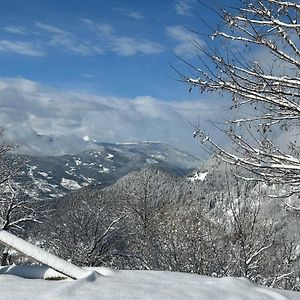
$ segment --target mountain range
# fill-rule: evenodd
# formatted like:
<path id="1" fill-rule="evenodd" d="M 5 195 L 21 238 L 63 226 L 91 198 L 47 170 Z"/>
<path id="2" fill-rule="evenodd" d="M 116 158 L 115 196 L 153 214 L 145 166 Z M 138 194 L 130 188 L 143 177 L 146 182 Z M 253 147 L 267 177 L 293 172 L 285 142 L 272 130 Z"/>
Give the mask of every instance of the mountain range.
<path id="1" fill-rule="evenodd" d="M 16 184 L 26 185 L 31 196 L 35 198 L 51 199 L 88 185 L 94 184 L 109 185 L 115 182 L 122 177 L 133 171 L 153 166 L 157 167 L 173 175 L 182 176 L 187 176 L 195 169 L 200 167 L 202 162 L 199 158 L 177 149 L 167 144 L 155 142 L 127 143 L 103 143 L 97 142 L 97 149 L 87 150 L 75 155 L 43 156 L 22 155 L 22 159 L 26 162 L 20 174 L 16 180 Z"/>

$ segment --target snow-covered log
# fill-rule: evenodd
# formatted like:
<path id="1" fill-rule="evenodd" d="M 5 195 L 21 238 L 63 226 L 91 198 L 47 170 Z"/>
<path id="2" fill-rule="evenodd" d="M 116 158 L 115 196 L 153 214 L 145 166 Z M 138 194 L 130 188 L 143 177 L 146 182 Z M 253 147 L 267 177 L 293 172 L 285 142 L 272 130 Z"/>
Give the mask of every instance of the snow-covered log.
<path id="1" fill-rule="evenodd" d="M 0 230 L 0 242 L 6 246 L 12 248 L 22 254 L 33 259 L 38 262 L 44 264 L 61 273 L 71 278 L 75 279 L 79 279 L 87 276 L 91 274 L 91 272 L 79 267 L 72 264 L 51 254 L 44 250 L 16 236 L 4 230 Z"/>

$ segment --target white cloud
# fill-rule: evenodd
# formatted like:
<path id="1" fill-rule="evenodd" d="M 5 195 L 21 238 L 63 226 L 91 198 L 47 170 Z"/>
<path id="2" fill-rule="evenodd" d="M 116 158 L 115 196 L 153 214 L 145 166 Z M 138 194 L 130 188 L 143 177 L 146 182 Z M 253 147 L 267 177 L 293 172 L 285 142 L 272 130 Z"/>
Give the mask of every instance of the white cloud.
<path id="1" fill-rule="evenodd" d="M 80 19 L 88 27 L 84 36 L 79 35 L 52 25 L 36 21 L 34 24 L 36 29 L 31 35 L 27 34 L 24 28 L 15 26 L 9 26 L 2 29 L 12 34 L 25 34 L 29 41 L 0 40 L 0 52 L 8 52 L 16 54 L 35 56 L 45 56 L 51 54 L 50 50 L 62 51 L 81 56 L 93 56 L 102 55 L 109 51 L 121 56 L 132 56 L 138 54 L 152 55 L 161 53 L 164 49 L 160 44 L 144 38 L 137 38 L 128 36 L 118 35 L 110 24 L 102 23 L 97 23 L 88 19 Z M 125 11 L 132 16 L 130 17 L 138 18 L 138 12 Z"/>
<path id="2" fill-rule="evenodd" d="M 111 25 L 110 25 L 106 23 L 97 23 L 89 19 L 83 18 L 82 21 L 85 25 L 99 36 L 103 37 L 110 37 L 114 35 L 114 31 Z"/>
<path id="3" fill-rule="evenodd" d="M 85 56 L 101 54 L 104 52 L 102 48 L 96 45 L 91 44 L 90 42 L 82 41 L 74 35 L 74 34 L 54 26 L 39 22 L 35 22 L 35 26 L 39 29 L 49 34 L 46 41 L 44 43 L 45 47 L 52 47 L 62 49 L 77 55 Z"/>
<path id="4" fill-rule="evenodd" d="M 129 10 L 125 8 L 113 8 L 113 11 L 115 11 L 127 17 L 135 19 L 143 19 L 144 17 L 142 13 L 138 11 L 135 11 Z"/>
<path id="5" fill-rule="evenodd" d="M 174 52 L 179 56 L 186 58 L 190 58 L 196 55 L 197 54 L 196 47 L 197 46 L 203 47 L 205 45 L 203 41 L 195 34 L 187 29 L 181 26 L 170 26 L 165 29 L 167 30 L 166 31 L 167 35 L 177 42 L 177 44 L 173 49 Z"/>
<path id="6" fill-rule="evenodd" d="M 159 54 L 163 50 L 162 46 L 157 43 L 153 42 L 143 39 L 138 39 L 127 37 L 121 37 L 115 36 L 111 38 L 112 46 L 111 50 L 119 55 L 124 56 L 131 56 L 139 53 L 151 55 L 154 54 Z"/>
<path id="7" fill-rule="evenodd" d="M 0 40 L 0 52 L 4 52 L 17 54 L 29 56 L 44 56 L 45 54 L 44 52 L 38 49 L 37 48 L 33 43 L 28 42 L 16 41 L 4 40 Z"/>
<path id="8" fill-rule="evenodd" d="M 80 75 L 81 77 L 89 79 L 97 77 L 93 74 L 87 73 L 81 73 Z"/>
<path id="9" fill-rule="evenodd" d="M 132 56 L 140 53 L 141 54 L 152 55 L 161 53 L 164 49 L 160 44 L 146 39 L 140 39 L 132 37 L 122 36 L 115 33 L 111 25 L 104 23 L 97 23 L 89 19 L 82 19 L 83 23 L 89 27 L 98 37 L 104 46 L 109 51 L 111 51 L 121 56 Z"/>
<path id="10" fill-rule="evenodd" d="M 44 30 L 50 33 L 65 35 L 67 36 L 71 34 L 67 32 L 58 28 L 44 23 L 38 22 L 36 20 L 35 25 L 36 27 Z"/>
<path id="11" fill-rule="evenodd" d="M 11 33 L 15 34 L 26 35 L 27 33 L 25 28 L 20 26 L 6 26 L 8 27 L 4 27 L 3 29 L 8 32 Z"/>
<path id="12" fill-rule="evenodd" d="M 140 12 L 136 11 L 128 11 L 126 15 L 129 17 L 136 19 L 143 19 L 144 17 Z"/>
<path id="13" fill-rule="evenodd" d="M 0 78 L 0 126 L 5 126 L 10 137 L 19 143 L 46 153 L 56 154 L 80 152 L 86 147 L 83 137 L 87 135 L 96 140 L 111 142 L 131 142 L 148 140 L 166 142 L 178 147 L 195 153 L 198 148 L 198 143 L 192 139 L 193 128 L 188 124 L 187 120 L 194 121 L 199 115 L 202 120 L 218 117 L 217 105 L 208 101 L 176 101 L 170 102 L 157 99 L 150 96 L 140 96 L 132 99 L 108 98 L 90 94 L 77 93 L 70 91 L 60 91 L 43 86 L 35 82 L 23 79 Z M 48 143 L 49 137 L 53 137 L 53 142 Z"/>
<path id="14" fill-rule="evenodd" d="M 191 16 L 192 14 L 192 6 L 194 1 L 192 0 L 178 0 L 175 2 L 175 6 L 174 6 L 177 13 L 178 14 L 182 16 Z"/>

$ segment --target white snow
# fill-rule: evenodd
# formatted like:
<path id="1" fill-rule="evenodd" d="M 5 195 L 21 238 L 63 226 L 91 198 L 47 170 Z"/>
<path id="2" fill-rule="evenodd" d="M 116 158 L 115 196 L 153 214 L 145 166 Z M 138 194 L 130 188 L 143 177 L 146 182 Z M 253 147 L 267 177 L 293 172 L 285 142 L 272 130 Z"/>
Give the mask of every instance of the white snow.
<path id="1" fill-rule="evenodd" d="M 76 168 L 74 167 L 70 167 L 69 171 L 65 171 L 65 173 L 71 175 L 75 175 L 76 171 Z"/>
<path id="2" fill-rule="evenodd" d="M 64 193 L 51 193 L 50 192 L 49 197 L 54 198 L 61 197 L 65 195 Z"/>
<path id="3" fill-rule="evenodd" d="M 13 265 L 4 266 L 0 266 L 0 275 L 3 274 L 13 275 L 24 278 L 29 279 L 47 279 L 45 280 L 63 279 L 72 280 L 71 278 L 45 265 L 17 265 L 13 264 Z M 85 267 L 84 270 L 91 271 L 95 271 L 101 275 L 105 276 L 109 276 L 113 275 L 116 271 L 105 267 L 99 267 L 95 268 L 89 267 Z M 85 276 L 91 275 L 88 271 Z"/>
<path id="4" fill-rule="evenodd" d="M 193 176 L 188 178 L 191 182 L 200 181 L 204 181 L 204 178 L 205 180 L 207 174 L 209 173 L 207 172 L 196 172 Z"/>
<path id="5" fill-rule="evenodd" d="M 140 143 L 134 142 L 125 142 L 121 143 L 116 143 L 116 145 L 137 145 Z"/>
<path id="6" fill-rule="evenodd" d="M 67 189 L 71 190 L 75 190 L 81 188 L 81 186 L 74 180 L 70 179 L 62 178 L 61 183 L 61 185 Z"/>
<path id="7" fill-rule="evenodd" d="M 85 177 L 85 176 L 81 174 L 80 177 L 88 184 L 93 183 L 91 182 L 95 181 L 95 179 L 91 177 Z"/>
<path id="8" fill-rule="evenodd" d="M 62 300 L 73 299 L 108 299 L 141 300 L 145 299 L 152 300 L 158 299 L 171 300 L 193 299 L 206 300 L 300 300 L 300 293 L 286 291 L 273 289 L 257 285 L 244 278 L 235 278 L 231 277 L 215 278 L 183 273 L 152 271 L 111 271 L 105 268 L 94 268 L 100 275 L 93 273 L 81 279 L 75 281 L 65 280 L 58 281 L 37 279 L 27 279 L 21 278 L 46 278 L 57 277 L 56 274 L 44 267 L 30 267 L 27 272 L 16 267 L 9 269 L 6 267 L 0 267 L 0 274 L 7 273 L 4 275 L 0 275 L 1 299 L 58 299 Z M 31 277 L 27 275 L 30 273 Z"/>
<path id="9" fill-rule="evenodd" d="M 90 141 L 94 142 L 98 142 L 97 141 L 91 138 L 87 135 L 86 134 L 83 138 L 84 141 L 86 142 L 90 142 Z"/>
<path id="10" fill-rule="evenodd" d="M 7 274 L 16 276 L 28 279 L 68 279 L 68 277 L 56 271 L 45 265 L 15 265 L 11 265 L 9 266 L 1 266 L 0 269 L 0 275 L 3 274 Z"/>
<path id="11" fill-rule="evenodd" d="M 73 278 L 77 279 L 85 277 L 91 274 L 91 272 L 76 266 L 51 254 L 40 248 L 4 230 L 0 230 L 0 242 L 5 245 L 6 245 L 27 256 L 54 269 L 59 272 Z"/>
<path id="12" fill-rule="evenodd" d="M 156 159 L 165 160 L 166 159 L 165 156 L 164 156 L 161 154 L 157 154 L 155 155 L 151 155 L 152 158 Z"/>
<path id="13" fill-rule="evenodd" d="M 103 172 L 105 173 L 109 173 L 110 171 L 108 168 L 104 167 L 103 168 Z"/>
<path id="14" fill-rule="evenodd" d="M 96 164 L 93 162 L 89 163 L 83 163 L 83 166 L 93 166 Z"/>
<path id="15" fill-rule="evenodd" d="M 48 173 L 40 171 L 37 172 L 37 173 L 44 177 L 48 178 Z"/>
<path id="16" fill-rule="evenodd" d="M 32 179 L 33 177 L 33 171 L 37 169 L 37 166 L 29 166 L 28 177 L 29 175 Z"/>
<path id="17" fill-rule="evenodd" d="M 148 164 L 157 164 L 158 163 L 155 159 L 151 158 L 147 158 L 146 161 Z"/>
<path id="18" fill-rule="evenodd" d="M 109 169 L 101 165 L 102 166 L 102 170 L 99 170 L 99 173 L 108 173 L 111 171 Z"/>
<path id="19" fill-rule="evenodd" d="M 76 166 L 81 165 L 81 159 L 79 158 L 73 158 L 76 164 Z"/>
<path id="20" fill-rule="evenodd" d="M 113 158 L 115 156 L 113 154 L 109 153 L 108 153 L 106 158 L 109 159 Z"/>
<path id="21" fill-rule="evenodd" d="M 92 156 L 94 156 L 94 158 L 98 158 L 99 156 L 103 156 L 101 151 L 93 151 L 89 154 Z"/>

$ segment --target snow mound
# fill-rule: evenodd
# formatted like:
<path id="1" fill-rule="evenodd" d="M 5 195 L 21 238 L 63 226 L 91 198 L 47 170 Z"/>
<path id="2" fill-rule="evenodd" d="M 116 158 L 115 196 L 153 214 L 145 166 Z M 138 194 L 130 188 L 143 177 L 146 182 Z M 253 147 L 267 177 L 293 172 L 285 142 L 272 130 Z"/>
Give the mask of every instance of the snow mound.
<path id="1" fill-rule="evenodd" d="M 197 275 L 182 273 L 155 271 L 110 271 L 109 269 L 97 268 L 93 269 L 99 273 L 107 273 L 104 277 L 94 271 L 85 277 L 75 281 L 65 280 L 55 281 L 26 279 L 10 275 L 0 275 L 1 297 L 5 299 L 59 299 L 63 300 L 70 299 L 126 299 L 130 300 L 139 299 L 185 299 L 222 300 L 300 300 L 300 293 L 273 289 L 257 285 L 244 278 L 234 278 L 230 277 L 220 278 L 215 278 Z"/>
<path id="2" fill-rule="evenodd" d="M 17 265 L 13 264 L 8 266 L 0 266 L 0 275 L 3 274 L 12 275 L 20 277 L 27 279 L 42 279 L 49 280 L 70 279 L 69 277 L 45 265 Z M 94 270 L 98 273 L 103 276 L 113 276 L 117 272 L 113 270 L 105 267 L 99 267 L 95 268 L 85 267 L 84 269 L 92 272 L 87 273 L 86 278 L 87 277 L 95 273 Z"/>
<path id="3" fill-rule="evenodd" d="M 31 265 L 26 266 L 20 265 L 12 265 L 10 266 L 4 266 L 0 267 L 0 274 L 5 274 L 12 275 L 28 279 L 49 279 L 47 280 L 54 279 L 67 279 L 68 277 L 48 267 L 49 266 Z"/>

